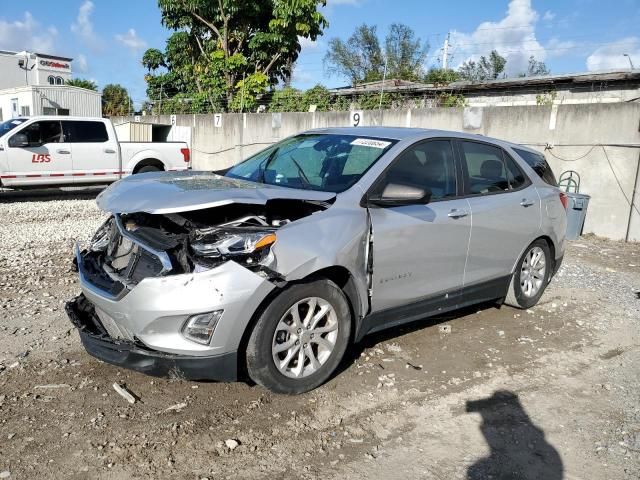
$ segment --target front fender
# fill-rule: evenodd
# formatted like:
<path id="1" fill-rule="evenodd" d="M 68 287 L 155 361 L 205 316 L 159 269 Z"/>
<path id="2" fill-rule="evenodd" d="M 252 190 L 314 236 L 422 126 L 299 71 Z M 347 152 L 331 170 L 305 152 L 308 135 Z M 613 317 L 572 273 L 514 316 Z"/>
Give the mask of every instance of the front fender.
<path id="1" fill-rule="evenodd" d="M 350 273 L 355 285 L 360 302 L 360 312 L 367 313 L 368 303 L 366 267 L 366 246 L 368 239 L 368 227 L 366 209 L 345 209 L 335 205 L 328 209 L 292 223 L 280 229 L 277 233 L 277 240 L 272 249 L 276 261 L 275 269 L 287 281 L 295 281 L 303 279 L 321 270 L 331 267 L 343 267 Z"/>

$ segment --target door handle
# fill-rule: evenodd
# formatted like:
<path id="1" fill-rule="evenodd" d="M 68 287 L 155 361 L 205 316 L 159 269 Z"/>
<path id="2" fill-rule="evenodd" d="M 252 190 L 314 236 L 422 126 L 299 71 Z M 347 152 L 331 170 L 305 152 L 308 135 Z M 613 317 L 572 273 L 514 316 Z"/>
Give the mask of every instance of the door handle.
<path id="1" fill-rule="evenodd" d="M 116 153 L 114 149 L 109 148 L 105 148 L 104 150 L 104 154 L 105 153 L 111 154 Z"/>
<path id="2" fill-rule="evenodd" d="M 453 218 L 455 219 L 464 217 L 468 215 L 468 212 L 464 210 L 453 209 L 448 213 L 448 217 Z"/>
<path id="3" fill-rule="evenodd" d="M 71 152 L 69 150 L 59 149 L 55 151 L 57 152 L 55 153 L 62 154 L 70 154 Z"/>
<path id="4" fill-rule="evenodd" d="M 524 199 L 520 202 L 520 205 L 526 208 L 527 207 L 534 205 L 535 202 L 530 200 Z"/>

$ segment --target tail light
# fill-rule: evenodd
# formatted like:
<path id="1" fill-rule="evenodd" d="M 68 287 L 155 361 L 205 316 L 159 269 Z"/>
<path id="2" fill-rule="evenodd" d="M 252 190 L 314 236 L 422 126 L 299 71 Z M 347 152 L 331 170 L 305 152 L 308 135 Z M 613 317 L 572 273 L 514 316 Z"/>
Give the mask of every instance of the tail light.
<path id="1" fill-rule="evenodd" d="M 190 152 L 189 148 L 183 148 L 179 151 L 181 151 L 185 163 L 189 163 L 190 159 Z"/>
<path id="2" fill-rule="evenodd" d="M 569 199 L 568 195 L 566 193 L 562 192 L 560 192 L 559 197 L 560 195 L 560 200 L 565 210 L 567 210 L 568 209 Z"/>

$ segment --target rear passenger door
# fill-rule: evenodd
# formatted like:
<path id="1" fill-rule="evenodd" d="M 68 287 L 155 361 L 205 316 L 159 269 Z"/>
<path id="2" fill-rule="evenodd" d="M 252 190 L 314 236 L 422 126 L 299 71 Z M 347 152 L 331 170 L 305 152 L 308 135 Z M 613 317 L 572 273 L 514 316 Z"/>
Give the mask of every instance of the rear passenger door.
<path id="1" fill-rule="evenodd" d="M 80 120 L 63 120 L 62 123 L 65 139 L 70 142 L 73 147 L 72 164 L 76 183 L 114 181 L 118 179 L 119 164 L 118 157 L 118 145 L 116 139 L 110 139 L 105 123 L 100 121 Z"/>
<path id="2" fill-rule="evenodd" d="M 500 289 L 509 281 L 509 276 L 517 260 L 526 246 L 539 235 L 541 218 L 539 196 L 535 188 L 514 160 L 501 147 L 488 143 L 465 140 L 459 140 L 457 144 L 462 166 L 464 189 L 471 210 L 472 228 L 465 274 L 465 289 L 469 292 L 479 289 L 491 288 Z"/>

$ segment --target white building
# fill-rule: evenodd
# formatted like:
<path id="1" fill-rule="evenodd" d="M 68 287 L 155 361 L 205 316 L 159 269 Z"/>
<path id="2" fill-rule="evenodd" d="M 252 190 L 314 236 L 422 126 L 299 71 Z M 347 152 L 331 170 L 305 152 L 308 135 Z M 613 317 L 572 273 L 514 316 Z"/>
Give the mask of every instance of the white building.
<path id="1" fill-rule="evenodd" d="M 0 121 L 21 116 L 50 115 L 101 116 L 101 93 L 76 87 L 66 86 L 66 82 L 72 78 L 72 58 L 29 52 L 16 52 L 0 50 Z"/>

